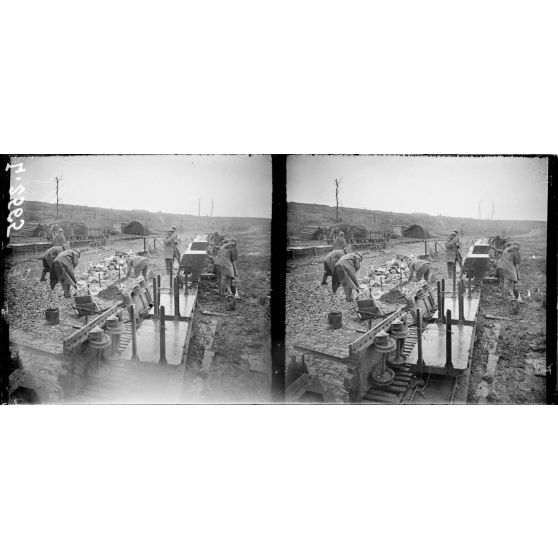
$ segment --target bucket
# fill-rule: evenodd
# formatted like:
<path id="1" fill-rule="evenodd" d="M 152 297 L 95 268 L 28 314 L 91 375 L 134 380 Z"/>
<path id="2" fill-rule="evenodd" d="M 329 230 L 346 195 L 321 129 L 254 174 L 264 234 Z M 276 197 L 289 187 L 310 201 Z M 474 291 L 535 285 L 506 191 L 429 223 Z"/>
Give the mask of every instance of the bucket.
<path id="1" fill-rule="evenodd" d="M 330 325 L 331 325 L 333 329 L 338 329 L 342 327 L 342 313 L 337 311 L 338 312 L 330 312 L 328 315 L 328 321 Z"/>
<path id="2" fill-rule="evenodd" d="M 45 316 L 47 321 L 52 324 L 58 324 L 59 322 L 59 309 L 57 308 L 50 308 L 45 310 Z"/>

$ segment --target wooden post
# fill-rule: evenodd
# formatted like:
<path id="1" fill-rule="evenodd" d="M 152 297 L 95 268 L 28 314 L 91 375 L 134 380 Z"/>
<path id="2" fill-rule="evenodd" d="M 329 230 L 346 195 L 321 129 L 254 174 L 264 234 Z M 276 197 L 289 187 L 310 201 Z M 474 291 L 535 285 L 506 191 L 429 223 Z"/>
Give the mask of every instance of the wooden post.
<path id="1" fill-rule="evenodd" d="M 135 361 L 139 360 L 137 354 L 137 344 L 136 329 L 135 306 L 134 304 L 131 304 L 129 308 L 130 319 L 131 321 L 132 345 L 132 353 L 131 360 L 135 360 Z"/>
<path id="2" fill-rule="evenodd" d="M 160 306 L 161 294 L 161 277 L 159 274 L 157 277 L 157 303 L 158 307 Z"/>
<path id="3" fill-rule="evenodd" d="M 160 357 L 159 364 L 167 364 L 166 356 L 165 333 L 165 310 L 164 306 L 160 306 L 160 322 L 159 326 L 160 330 Z"/>
<path id="4" fill-rule="evenodd" d="M 453 295 L 455 298 L 456 292 L 456 264 L 454 264 L 452 282 L 453 280 Z"/>
<path id="5" fill-rule="evenodd" d="M 424 242 L 425 250 L 425 257 L 428 253 L 427 248 L 427 241 Z"/>
<path id="6" fill-rule="evenodd" d="M 472 291 L 471 287 L 472 283 L 472 278 L 470 274 L 468 276 L 468 298 L 471 299 L 472 297 Z"/>
<path id="7" fill-rule="evenodd" d="M 381 289 L 383 292 L 383 280 L 381 275 L 380 277 L 380 283 Z"/>
<path id="8" fill-rule="evenodd" d="M 154 276 L 153 279 L 153 295 L 154 313 L 154 317 L 157 318 L 158 316 L 158 308 L 159 302 L 157 296 L 157 280 Z"/>
<path id="9" fill-rule="evenodd" d="M 464 285 L 462 281 L 460 281 L 458 287 L 458 303 L 459 319 L 459 323 L 462 325 L 464 322 Z"/>
<path id="10" fill-rule="evenodd" d="M 99 280 L 99 285 L 101 288 L 101 273 L 98 274 Z"/>
<path id="11" fill-rule="evenodd" d="M 147 250 L 146 243 L 146 238 L 144 235 L 143 240 L 144 248 L 144 252 L 148 251 Z"/>
<path id="12" fill-rule="evenodd" d="M 174 288 L 174 315 L 175 319 L 178 319 L 180 315 L 179 309 L 180 295 L 179 289 L 179 285 L 178 281 L 175 281 Z"/>
<path id="13" fill-rule="evenodd" d="M 444 323 L 445 317 L 445 279 L 442 279 L 441 286 L 442 290 L 441 309 L 442 319 L 442 323 Z"/>
<path id="14" fill-rule="evenodd" d="M 453 368 L 452 361 L 452 349 L 451 338 L 452 334 L 451 329 L 451 310 L 448 309 L 446 319 L 446 361 L 445 366 L 448 370 Z"/>
<path id="15" fill-rule="evenodd" d="M 156 247 L 156 238 L 154 238 L 153 241 L 153 248 L 155 251 Z"/>
<path id="16" fill-rule="evenodd" d="M 443 317 L 442 300 L 441 285 L 440 281 L 437 281 L 437 302 L 438 316 L 437 323 L 443 323 Z"/>
<path id="17" fill-rule="evenodd" d="M 435 241 L 435 253 L 437 253 L 437 241 Z"/>
<path id="18" fill-rule="evenodd" d="M 417 308 L 416 313 L 417 319 L 416 317 L 417 325 L 417 344 L 418 356 L 417 365 L 421 374 L 423 373 L 424 362 L 423 358 L 422 345 L 422 321 L 420 308 Z"/>

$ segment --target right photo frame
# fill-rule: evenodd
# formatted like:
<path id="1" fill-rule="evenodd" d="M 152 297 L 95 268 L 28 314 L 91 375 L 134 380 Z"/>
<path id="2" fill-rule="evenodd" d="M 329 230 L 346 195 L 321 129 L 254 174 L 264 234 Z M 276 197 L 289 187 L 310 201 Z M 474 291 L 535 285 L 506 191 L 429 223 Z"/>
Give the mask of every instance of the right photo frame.
<path id="1" fill-rule="evenodd" d="M 556 325 L 547 326 L 547 304 L 556 307 L 556 293 L 546 285 L 554 285 L 556 246 L 548 246 L 548 221 L 551 186 L 550 156 L 295 155 L 286 157 L 287 223 L 285 305 L 285 398 L 288 403 L 374 404 L 550 404 L 556 385 L 548 364 L 555 362 Z"/>

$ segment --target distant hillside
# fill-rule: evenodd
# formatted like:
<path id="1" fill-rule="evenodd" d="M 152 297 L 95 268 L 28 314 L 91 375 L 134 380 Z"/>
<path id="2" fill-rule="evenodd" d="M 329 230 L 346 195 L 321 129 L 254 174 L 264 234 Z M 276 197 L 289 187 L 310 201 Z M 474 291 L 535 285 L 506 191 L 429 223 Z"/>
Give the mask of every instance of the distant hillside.
<path id="1" fill-rule="evenodd" d="M 484 220 L 443 216 L 433 216 L 422 213 L 409 214 L 352 208 L 339 207 L 339 217 L 344 223 L 363 226 L 370 230 L 388 230 L 394 225 L 400 225 L 409 226 L 413 224 L 418 224 L 424 228 L 433 236 L 446 236 L 450 230 L 463 228 L 465 235 L 491 235 L 505 232 L 509 235 L 529 232 L 534 229 L 547 227 L 545 221 Z M 288 202 L 288 236 L 296 236 L 301 230 L 310 225 L 323 226 L 334 226 L 336 221 L 336 207 L 323 205 Z"/>
<path id="2" fill-rule="evenodd" d="M 252 227 L 266 227 L 270 225 L 270 219 L 262 218 L 230 217 L 201 217 L 184 214 L 158 213 L 137 209 L 125 210 L 62 204 L 59 207 L 59 220 L 66 222 L 76 222 L 85 224 L 89 228 L 97 229 L 110 228 L 121 223 L 128 223 L 132 221 L 139 221 L 153 231 L 162 231 L 173 224 L 182 232 L 208 232 L 214 229 L 220 230 L 224 226 L 228 231 L 243 230 Z M 25 201 L 23 217 L 27 223 L 48 224 L 56 222 L 56 204 L 36 201 Z"/>

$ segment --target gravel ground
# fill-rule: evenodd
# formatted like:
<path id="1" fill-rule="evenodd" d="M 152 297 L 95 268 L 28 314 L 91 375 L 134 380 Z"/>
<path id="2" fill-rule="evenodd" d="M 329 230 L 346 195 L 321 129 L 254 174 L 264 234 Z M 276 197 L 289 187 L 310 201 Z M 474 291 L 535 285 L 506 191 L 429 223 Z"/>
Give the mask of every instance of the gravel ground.
<path id="1" fill-rule="evenodd" d="M 239 254 L 238 269 L 239 273 L 238 288 L 242 301 L 238 301 L 236 310 L 230 311 L 216 293 L 216 285 L 202 284 L 200 290 L 193 337 L 191 341 L 189 356 L 193 373 L 186 387 L 197 393 L 196 401 L 212 402 L 233 401 L 265 402 L 270 398 L 270 339 L 265 307 L 259 304 L 259 297 L 270 295 L 270 255 L 269 235 L 264 231 L 250 230 L 237 235 Z M 52 292 L 48 282 L 40 282 L 42 263 L 39 256 L 26 255 L 8 261 L 6 306 L 8 322 L 12 328 L 35 336 L 37 348 L 52 342 L 61 346 L 64 338 L 76 331 L 72 326 L 83 325 L 84 321 L 75 317 L 70 299 L 65 299 L 60 284 Z M 45 359 L 27 351 L 22 356 L 26 370 L 33 375 L 45 402 L 59 402 L 62 395 L 52 379 L 65 370 L 52 359 Z M 130 241 L 116 241 L 99 248 L 83 247 L 79 264 L 76 269 L 76 277 L 86 276 L 88 264 L 97 264 L 117 251 L 143 251 L 144 245 L 142 239 Z M 212 349 L 216 352 L 211 369 L 203 375 L 199 374 L 204 348 L 198 338 L 211 321 L 217 319 L 217 327 Z M 147 255 L 153 275 L 161 274 L 164 286 L 166 279 L 162 248 Z M 110 281 L 103 281 L 102 289 L 95 283 L 90 284 L 90 290 L 100 305 L 109 308 L 120 296 L 111 296 L 105 299 L 96 296 L 100 290 L 105 290 Z M 60 324 L 51 326 L 45 319 L 46 308 L 59 308 Z M 249 357 L 262 361 L 262 371 L 256 372 L 250 370 Z M 203 315 L 200 310 L 226 313 L 227 317 L 214 317 Z M 182 237 L 180 251 L 185 249 L 188 239 Z M 88 294 L 85 282 L 77 293 Z M 130 288 L 136 281 L 131 278 L 124 285 Z"/>
<path id="2" fill-rule="evenodd" d="M 516 238 L 521 242 L 522 263 L 521 268 L 522 281 L 519 286 L 524 302 L 518 315 L 511 314 L 510 303 L 502 300 L 499 289 L 495 284 L 485 283 L 483 289 L 472 370 L 467 399 L 469 403 L 543 403 L 545 396 L 545 381 L 539 364 L 545 360 L 544 342 L 546 313 L 543 304 L 546 292 L 546 237 L 534 234 Z M 342 311 L 343 326 L 356 329 L 364 327 L 355 314 L 356 304 L 346 302 L 341 288 L 334 296 L 331 292 L 331 278 L 327 287 L 320 285 L 323 269 L 323 256 L 302 258 L 288 262 L 286 341 L 300 333 L 318 328 L 323 329 L 330 311 Z M 365 253 L 358 277 L 362 282 L 369 267 L 378 267 L 400 255 L 416 255 L 424 254 L 424 242 L 410 242 L 400 243 L 391 241 L 385 250 L 379 252 Z M 500 321 L 500 333 L 496 352 L 499 358 L 494 378 L 487 376 L 488 345 L 491 338 L 490 334 L 498 320 L 486 319 L 484 315 L 493 315 L 509 319 Z M 432 264 L 433 278 L 438 280 L 446 277 L 446 266 L 443 250 L 433 256 Z M 473 240 L 464 238 L 464 254 Z M 384 291 L 388 291 L 391 285 L 384 285 Z"/>

